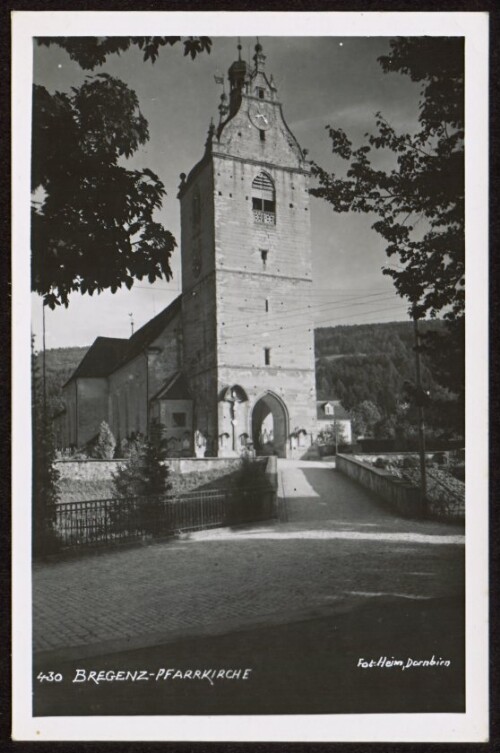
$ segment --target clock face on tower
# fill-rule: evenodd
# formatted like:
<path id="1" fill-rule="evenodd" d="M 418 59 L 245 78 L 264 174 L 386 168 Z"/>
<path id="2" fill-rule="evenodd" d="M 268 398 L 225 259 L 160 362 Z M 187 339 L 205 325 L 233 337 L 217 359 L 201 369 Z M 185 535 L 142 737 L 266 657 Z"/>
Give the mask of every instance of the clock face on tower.
<path id="1" fill-rule="evenodd" d="M 264 102 L 256 102 L 251 105 L 249 109 L 249 117 L 253 125 L 260 130 L 268 129 L 272 124 L 274 116 L 274 107 Z"/>

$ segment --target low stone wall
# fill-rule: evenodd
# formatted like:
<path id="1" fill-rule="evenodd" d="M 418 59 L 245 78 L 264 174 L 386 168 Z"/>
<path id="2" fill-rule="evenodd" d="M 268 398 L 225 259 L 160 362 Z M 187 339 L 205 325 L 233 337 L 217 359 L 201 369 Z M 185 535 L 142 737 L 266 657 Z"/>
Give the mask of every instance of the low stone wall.
<path id="1" fill-rule="evenodd" d="M 277 461 L 277 457 L 273 456 L 269 456 L 267 459 L 265 474 L 267 479 L 271 485 L 272 488 L 276 491 L 278 487 Z"/>
<path id="2" fill-rule="evenodd" d="M 124 465 L 125 460 L 93 460 L 61 460 L 55 462 L 55 466 L 59 473 L 61 479 L 96 481 L 101 480 L 110 480 L 119 467 Z M 242 462 L 239 456 L 234 458 L 169 458 L 166 462 L 173 472 L 181 474 L 194 473 L 202 474 L 214 470 L 226 470 L 230 472 L 237 470 Z"/>
<path id="3" fill-rule="evenodd" d="M 419 453 L 414 451 L 410 451 L 406 452 L 396 452 L 362 453 L 355 453 L 349 456 L 361 462 L 365 462 L 372 463 L 379 458 L 385 458 L 392 461 L 401 461 L 409 457 L 419 460 Z M 435 455 L 442 455 L 448 458 L 450 452 L 442 451 L 438 452 L 426 451 L 425 456 L 426 460 L 432 460 Z"/>
<path id="4" fill-rule="evenodd" d="M 386 502 L 400 514 L 406 517 L 421 517 L 423 513 L 419 489 L 396 479 L 388 472 L 384 470 L 370 467 L 358 459 L 351 456 L 337 454 L 336 459 L 336 468 L 371 491 Z"/>

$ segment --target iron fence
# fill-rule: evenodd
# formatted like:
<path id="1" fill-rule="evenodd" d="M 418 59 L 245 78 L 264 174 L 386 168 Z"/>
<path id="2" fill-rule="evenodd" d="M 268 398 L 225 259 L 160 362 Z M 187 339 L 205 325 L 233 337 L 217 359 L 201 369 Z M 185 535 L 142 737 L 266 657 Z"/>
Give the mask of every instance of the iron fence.
<path id="1" fill-rule="evenodd" d="M 51 527 L 57 537 L 62 548 L 69 548 L 130 541 L 147 536 L 166 536 L 181 532 L 185 532 L 266 520 L 276 517 L 275 491 L 267 487 L 254 487 L 236 490 L 207 490 L 185 493 L 177 498 L 153 497 L 148 496 L 117 498 L 57 504 L 55 520 Z"/>

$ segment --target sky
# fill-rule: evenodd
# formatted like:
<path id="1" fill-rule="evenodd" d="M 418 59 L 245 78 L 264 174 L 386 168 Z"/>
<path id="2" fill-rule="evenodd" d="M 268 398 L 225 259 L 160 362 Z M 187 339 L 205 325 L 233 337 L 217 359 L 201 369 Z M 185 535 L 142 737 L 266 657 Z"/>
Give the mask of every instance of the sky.
<path id="1" fill-rule="evenodd" d="M 286 121 L 311 160 L 332 171 L 338 167 L 332 155 L 326 125 L 343 128 L 356 145 L 366 132 L 374 130 L 374 114 L 380 110 L 395 128 L 404 132 L 416 128 L 420 87 L 401 74 L 384 74 L 376 59 L 389 51 L 389 37 L 261 37 L 268 74 L 273 74 Z M 224 74 L 237 55 L 237 37 L 213 37 L 212 53 L 199 55 L 194 61 L 183 56 L 182 45 L 162 49 L 155 64 L 142 61 L 142 53 L 137 48 L 109 57 L 105 64 L 91 72 L 82 71 L 61 48 L 34 46 L 33 82 L 45 86 L 50 92 L 67 90 L 82 83 L 85 76 L 105 72 L 124 80 L 138 95 L 141 110 L 149 123 L 150 139 L 126 164 L 131 168 L 150 167 L 166 185 L 167 195 L 158 217 L 180 242 L 180 213 L 176 196 L 180 173 L 187 173 L 201 157 L 211 117 L 216 123 L 221 86 L 213 78 Z M 371 229 L 374 217 L 335 213 L 325 201 L 311 197 L 313 288 L 310 301 L 316 326 L 390 321 L 407 319 L 407 303 L 396 295 L 391 279 L 382 274 L 382 267 L 393 262 L 385 256 L 383 240 Z M 132 319 L 136 330 L 166 306 L 180 293 L 180 248 L 172 256 L 173 280 L 156 282 L 138 281 L 132 289 L 91 296 L 72 293 L 68 308 L 46 310 L 46 348 L 90 345 L 97 336 L 129 337 Z M 37 349 L 41 347 L 42 298 L 32 294 L 32 325 Z M 257 39 L 241 38 L 244 58 L 250 59 Z"/>

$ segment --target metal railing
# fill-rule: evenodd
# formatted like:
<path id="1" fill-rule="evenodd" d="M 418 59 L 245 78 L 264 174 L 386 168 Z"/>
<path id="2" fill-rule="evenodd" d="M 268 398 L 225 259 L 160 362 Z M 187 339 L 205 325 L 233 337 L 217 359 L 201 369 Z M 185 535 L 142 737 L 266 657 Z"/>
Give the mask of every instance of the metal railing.
<path id="1" fill-rule="evenodd" d="M 267 520 L 276 517 L 275 491 L 267 487 L 248 488 L 225 490 L 221 489 L 207 490 L 185 493 L 177 498 L 153 497 L 129 497 L 57 504 L 55 522 L 51 526 L 62 548 L 69 548 L 130 541 L 147 536 L 168 536 L 176 533 Z"/>

